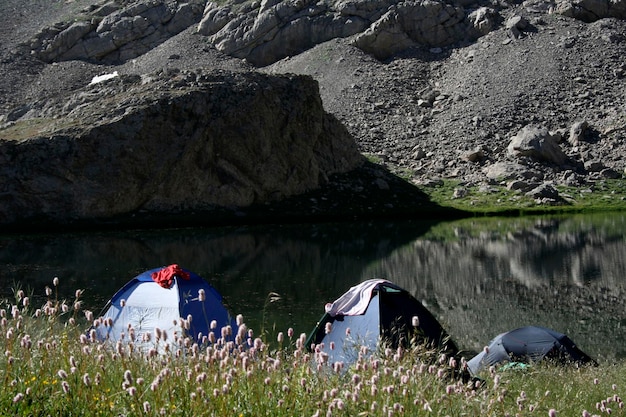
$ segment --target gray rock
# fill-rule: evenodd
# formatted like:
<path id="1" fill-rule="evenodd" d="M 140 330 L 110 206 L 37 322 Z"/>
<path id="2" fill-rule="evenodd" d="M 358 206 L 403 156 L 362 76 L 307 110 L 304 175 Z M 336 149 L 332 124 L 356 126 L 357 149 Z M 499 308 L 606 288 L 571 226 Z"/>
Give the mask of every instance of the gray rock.
<path id="1" fill-rule="evenodd" d="M 586 171 L 591 172 L 599 172 L 606 168 L 604 164 L 601 161 L 597 160 L 590 160 L 584 162 L 584 167 Z"/>
<path id="2" fill-rule="evenodd" d="M 412 158 L 417 160 L 422 159 L 426 157 L 426 153 L 425 152 L 421 147 L 417 146 L 416 146 L 414 147 L 413 147 L 411 155 Z"/>
<path id="3" fill-rule="evenodd" d="M 475 35 L 471 30 L 473 26 L 468 26 L 464 9 L 459 6 L 435 1 L 429 2 L 416 2 L 408 1 L 398 4 L 370 26 L 366 31 L 356 36 L 354 42 L 356 46 L 380 59 L 385 59 L 402 50 L 415 45 L 420 45 L 430 47 L 441 47 L 450 45 L 462 39 L 470 38 Z"/>
<path id="4" fill-rule="evenodd" d="M 363 162 L 353 139 L 339 122 L 323 110 L 316 82 L 305 76 L 271 76 L 254 73 L 204 72 L 199 70 L 153 74 L 149 77 L 121 76 L 87 87 L 73 95 L 36 103 L 30 113 L 35 119 L 23 117 L 2 131 L 5 140 L 0 141 L 0 224 L 25 222 L 31 219 L 44 219 L 60 223 L 128 215 L 132 213 L 154 214 L 199 211 L 222 207 L 245 207 L 300 194 L 318 188 L 329 175 L 354 169 Z M 36 125 L 37 136 L 29 136 L 28 126 Z"/>
<path id="5" fill-rule="evenodd" d="M 475 16 L 473 24 L 469 23 L 463 7 L 439 1 L 424 2 L 388 0 L 381 2 L 366 1 L 346 2 L 279 1 L 274 0 L 251 4 L 249 8 L 233 13 L 230 5 L 220 6 L 208 3 L 198 28 L 198 32 L 208 36 L 217 49 L 227 54 L 247 60 L 257 66 L 266 66 L 286 57 L 292 56 L 312 47 L 335 38 L 353 37 L 353 44 L 364 51 L 380 59 L 384 59 L 398 52 L 417 45 L 438 48 L 451 45 L 463 39 L 474 38 L 488 32 L 493 26 L 491 15 L 487 10 Z"/>
<path id="6" fill-rule="evenodd" d="M 458 187 L 454 189 L 452 198 L 453 197 L 455 199 L 463 198 L 468 195 L 468 193 L 467 189 L 460 187 Z"/>
<path id="7" fill-rule="evenodd" d="M 508 182 L 506 186 L 508 190 L 518 191 L 526 193 L 527 192 L 538 186 L 538 184 L 532 183 L 527 182 L 527 181 L 518 180 L 514 180 L 509 182 Z"/>
<path id="8" fill-rule="evenodd" d="M 613 169 L 609 168 L 606 168 L 602 170 L 601 169 L 600 173 L 604 178 L 611 179 L 617 179 L 622 178 L 622 175 L 617 171 Z"/>
<path id="9" fill-rule="evenodd" d="M 526 196 L 542 200 L 544 199 L 557 200 L 560 198 L 558 191 L 552 184 L 548 183 L 544 183 L 531 190 L 526 193 Z"/>
<path id="10" fill-rule="evenodd" d="M 435 187 L 439 187 L 444 185 L 444 183 L 442 179 L 427 179 L 422 182 L 421 183 L 422 186 L 434 188 Z"/>
<path id="11" fill-rule="evenodd" d="M 505 26 L 509 31 L 510 37 L 517 39 L 523 36 L 523 31 L 527 28 L 529 24 L 528 20 L 521 16 L 517 15 L 511 17 L 505 22 Z"/>
<path id="12" fill-rule="evenodd" d="M 519 131 L 516 135 L 512 137 L 507 149 L 509 155 L 517 157 L 529 157 L 541 161 L 553 163 L 559 166 L 563 165 L 568 158 L 558 145 L 558 138 L 554 136 L 544 127 L 532 126 L 526 126 Z"/>
<path id="13" fill-rule="evenodd" d="M 484 168 L 483 171 L 487 178 L 502 181 L 517 179 L 530 179 L 536 175 L 534 172 L 523 165 L 517 163 L 505 162 L 497 162 Z"/>
<path id="14" fill-rule="evenodd" d="M 496 11 L 490 8 L 486 7 L 480 7 L 475 10 L 471 11 L 468 16 L 468 20 L 472 23 L 472 27 L 474 32 L 481 35 L 485 35 L 492 31 L 496 27 L 497 21 L 498 16 Z"/>
<path id="15" fill-rule="evenodd" d="M 473 150 L 463 153 L 462 156 L 463 159 L 472 162 L 479 162 L 485 158 L 484 149 L 480 146 Z"/>
<path id="16" fill-rule="evenodd" d="M 587 121 L 578 121 L 573 124 L 570 129 L 568 141 L 572 146 L 577 146 L 584 140 L 586 132 L 589 127 Z"/>
<path id="17" fill-rule="evenodd" d="M 93 60 L 111 63 L 123 62 L 141 55 L 187 28 L 195 24 L 201 19 L 205 3 L 201 0 L 189 0 L 185 2 L 173 2 L 165 0 L 142 0 L 121 8 L 113 4 L 108 3 L 86 15 L 74 23 L 59 23 L 60 30 L 43 29 L 29 43 L 32 53 L 44 62 L 52 62 L 72 60 Z"/>
<path id="18" fill-rule="evenodd" d="M 557 2 L 555 11 L 560 14 L 565 16 L 575 18 L 587 22 L 593 22 L 605 18 L 609 18 L 626 19 L 626 1 L 622 0 L 561 0 Z"/>
<path id="19" fill-rule="evenodd" d="M 231 13 L 231 7 L 228 6 L 224 7 L 219 7 L 217 3 L 213 2 L 207 2 L 202 18 L 198 25 L 197 30 L 198 33 L 209 36 L 214 34 L 224 27 L 227 23 L 235 18 L 235 14 Z"/>

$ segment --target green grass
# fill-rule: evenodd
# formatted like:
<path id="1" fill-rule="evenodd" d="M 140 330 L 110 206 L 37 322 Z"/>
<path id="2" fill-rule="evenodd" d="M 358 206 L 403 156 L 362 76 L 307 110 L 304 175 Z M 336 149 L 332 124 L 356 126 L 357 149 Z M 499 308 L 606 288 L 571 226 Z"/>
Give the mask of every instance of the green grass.
<path id="1" fill-rule="evenodd" d="M 0 139 L 4 140 L 19 141 L 44 134 L 49 131 L 50 127 L 53 123 L 53 119 L 47 119 L 40 118 L 36 119 L 30 119 L 13 123 L 4 128 L 0 129 Z"/>
<path id="2" fill-rule="evenodd" d="M 583 213 L 617 211 L 626 211 L 626 178 L 622 177 L 618 179 L 604 179 L 591 182 L 587 185 L 577 187 L 563 186 L 555 186 L 561 199 L 551 203 L 541 203 L 519 191 L 507 189 L 504 182 L 488 185 L 464 185 L 460 181 L 452 179 L 442 179 L 427 185 L 418 185 L 419 190 L 426 194 L 431 201 L 443 207 L 451 208 L 464 211 L 477 216 L 518 215 L 573 213 Z M 413 183 L 413 177 L 410 170 L 395 166 L 389 166 L 390 172 L 408 182 Z M 380 158 L 372 154 L 364 154 L 367 160 L 373 164 L 384 166 Z M 461 196 L 454 194 L 457 189 L 464 191 Z"/>
<path id="3" fill-rule="evenodd" d="M 63 129 L 79 126 L 76 120 L 64 118 L 59 119 L 41 118 L 32 119 L 20 120 L 10 124 L 3 128 L 0 128 L 0 140 L 15 141 L 22 141 L 33 138 L 49 136 Z"/>
<path id="4" fill-rule="evenodd" d="M 626 387 L 626 366 L 622 363 L 579 368 L 542 362 L 523 370 L 491 370 L 482 375 L 483 383 L 465 382 L 454 377 L 464 360 L 448 358 L 419 346 L 406 350 L 385 350 L 363 358 L 348 369 L 326 363 L 323 355 L 307 352 L 302 345 L 305 335 L 286 337 L 281 342 L 255 339 L 252 348 L 242 349 L 234 342 L 178 347 L 185 344 L 185 338 L 153 339 L 145 350 L 130 344 L 109 344 L 94 340 L 84 331 L 92 321 L 91 313 L 80 310 L 80 291 L 75 300 L 57 300 L 53 285 L 47 303 L 39 308 L 32 307 L 20 291 L 14 300 L 5 302 L 0 312 L 1 341 L 3 353 L 0 357 L 0 376 L 4 388 L 0 393 L 0 411 L 2 415 L 27 416 L 51 415 L 70 416 L 151 416 L 156 415 L 263 416 L 402 416 L 463 416 L 548 415 L 581 416 L 585 410 L 598 415 L 623 415 L 622 396 Z"/>
<path id="5" fill-rule="evenodd" d="M 479 215 L 515 214 L 562 213 L 620 211 L 626 210 L 626 179 L 606 179 L 585 187 L 570 187 L 560 186 L 556 187 L 563 200 L 552 204 L 541 204 L 520 192 L 508 189 L 501 185 L 495 185 L 482 189 L 478 186 L 460 187 L 458 181 L 448 180 L 443 180 L 441 185 L 431 186 L 420 186 L 419 188 L 429 196 L 432 201 L 440 205 L 462 210 Z M 463 188 L 467 193 L 463 197 L 455 198 L 454 193 L 456 188 Z"/>

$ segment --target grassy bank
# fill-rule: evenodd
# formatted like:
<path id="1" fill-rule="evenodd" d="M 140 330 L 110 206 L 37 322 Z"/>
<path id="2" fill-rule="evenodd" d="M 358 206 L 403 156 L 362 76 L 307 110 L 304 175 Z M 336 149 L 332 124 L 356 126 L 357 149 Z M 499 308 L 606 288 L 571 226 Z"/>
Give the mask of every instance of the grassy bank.
<path id="1" fill-rule="evenodd" d="M 435 203 L 442 206 L 480 215 L 514 214 L 518 215 L 544 213 L 566 213 L 616 211 L 626 211 L 626 181 L 622 179 L 607 179 L 596 182 L 592 185 L 581 187 L 556 186 L 560 199 L 553 201 L 540 201 L 525 195 L 522 191 L 511 190 L 501 185 L 482 187 L 474 185 L 466 186 L 454 180 L 445 180 L 426 186 L 418 187 Z"/>
<path id="2" fill-rule="evenodd" d="M 388 350 L 365 356 L 351 367 L 327 363 L 323 355 L 308 352 L 303 345 L 305 335 L 293 335 L 288 328 L 276 340 L 268 341 L 249 330 L 241 331 L 243 347 L 228 338 L 198 346 L 177 335 L 166 335 L 158 332 L 142 346 L 126 343 L 99 343 L 87 329 L 90 324 L 107 325 L 81 309 L 81 291 L 76 291 L 76 299 L 64 301 L 55 298 L 55 286 L 51 284 L 45 306 L 30 306 L 29 298 L 20 292 L 0 309 L 3 354 L 0 358 L 0 375 L 4 388 L 0 394 L 1 415 L 29 416 L 48 415 L 75 416 L 231 415 L 236 416 L 331 416 L 405 415 L 452 416 L 557 415 L 568 416 L 622 414 L 622 397 L 626 383 L 626 366 L 622 364 L 602 364 L 598 367 L 578 368 L 544 363 L 522 370 L 505 371 L 493 369 L 482 376 L 483 382 L 463 381 L 454 377 L 463 366 L 463 358 L 447 358 L 418 346 L 407 350 Z"/>

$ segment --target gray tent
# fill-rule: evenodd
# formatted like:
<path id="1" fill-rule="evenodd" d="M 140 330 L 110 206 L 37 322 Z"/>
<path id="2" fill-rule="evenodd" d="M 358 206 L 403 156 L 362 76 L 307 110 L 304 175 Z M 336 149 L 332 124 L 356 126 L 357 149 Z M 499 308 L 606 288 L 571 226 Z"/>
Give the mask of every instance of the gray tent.
<path id="1" fill-rule="evenodd" d="M 597 364 L 594 360 L 576 346 L 574 342 L 566 335 L 545 327 L 533 326 L 527 326 L 500 334 L 490 341 L 486 349 L 468 361 L 468 367 L 472 375 L 476 375 L 493 365 L 504 364 L 512 362 L 532 363 L 545 359 L 551 359 L 565 362 L 581 364 L 590 363 Z"/>

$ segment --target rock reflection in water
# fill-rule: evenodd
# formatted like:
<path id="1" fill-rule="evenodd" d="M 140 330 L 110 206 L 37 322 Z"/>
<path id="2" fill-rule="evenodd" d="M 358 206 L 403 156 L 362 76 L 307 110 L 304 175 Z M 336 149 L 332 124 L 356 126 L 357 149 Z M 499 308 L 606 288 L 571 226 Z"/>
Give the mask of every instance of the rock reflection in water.
<path id="1" fill-rule="evenodd" d="M 626 216 L 619 214 L 556 218 L 476 219 L 442 224 L 367 269 L 364 276 L 387 276 L 409 290 L 440 317 L 460 345 L 477 351 L 498 333 L 527 325 L 541 325 L 568 333 L 582 348 L 599 357 L 610 358 L 626 355 L 622 346 L 626 336 L 626 308 L 623 298 L 626 281 Z"/>
<path id="2" fill-rule="evenodd" d="M 387 278 L 410 291 L 437 315 L 459 345 L 477 351 L 499 332 L 530 324 L 546 326 L 568 334 L 587 352 L 601 359 L 626 356 L 622 341 L 626 338 L 626 309 L 622 300 L 626 281 L 626 217 L 620 213 L 592 216 L 501 219 L 477 219 L 435 224 L 420 222 L 291 225 L 56 235 L 0 236 L 0 280 L 5 298 L 16 283 L 40 296 L 55 275 L 61 279 L 61 296 L 71 299 L 76 288 L 86 289 L 87 305 L 97 312 L 119 287 L 140 272 L 166 264 L 177 263 L 203 276 L 223 294 L 233 313 L 243 313 L 252 329 L 271 333 L 293 327 L 297 334 L 310 331 L 322 314 L 324 304 L 337 298 L 351 286 L 370 278 Z M 281 299 L 273 303 L 266 302 L 271 291 L 280 294 Z"/>
<path id="3" fill-rule="evenodd" d="M 12 284 L 18 283 L 25 289 L 32 289 L 36 295 L 42 295 L 54 276 L 61 277 L 63 297 L 71 298 L 77 288 L 85 289 L 89 307 L 99 311 L 116 290 L 134 276 L 148 269 L 172 263 L 176 263 L 203 276 L 221 293 L 234 314 L 244 314 L 248 325 L 255 329 L 276 329 L 284 332 L 289 325 L 299 332 L 309 332 L 321 316 L 325 302 L 332 301 L 360 279 L 363 269 L 374 260 L 384 258 L 428 229 L 428 223 L 416 223 L 400 228 L 394 223 L 357 223 L 347 224 L 297 225 L 203 229 L 186 229 L 116 233 L 0 237 L 0 281 L 3 285 L 5 297 L 10 295 Z M 269 305 L 267 301 L 269 293 L 279 293 L 280 300 Z"/>

